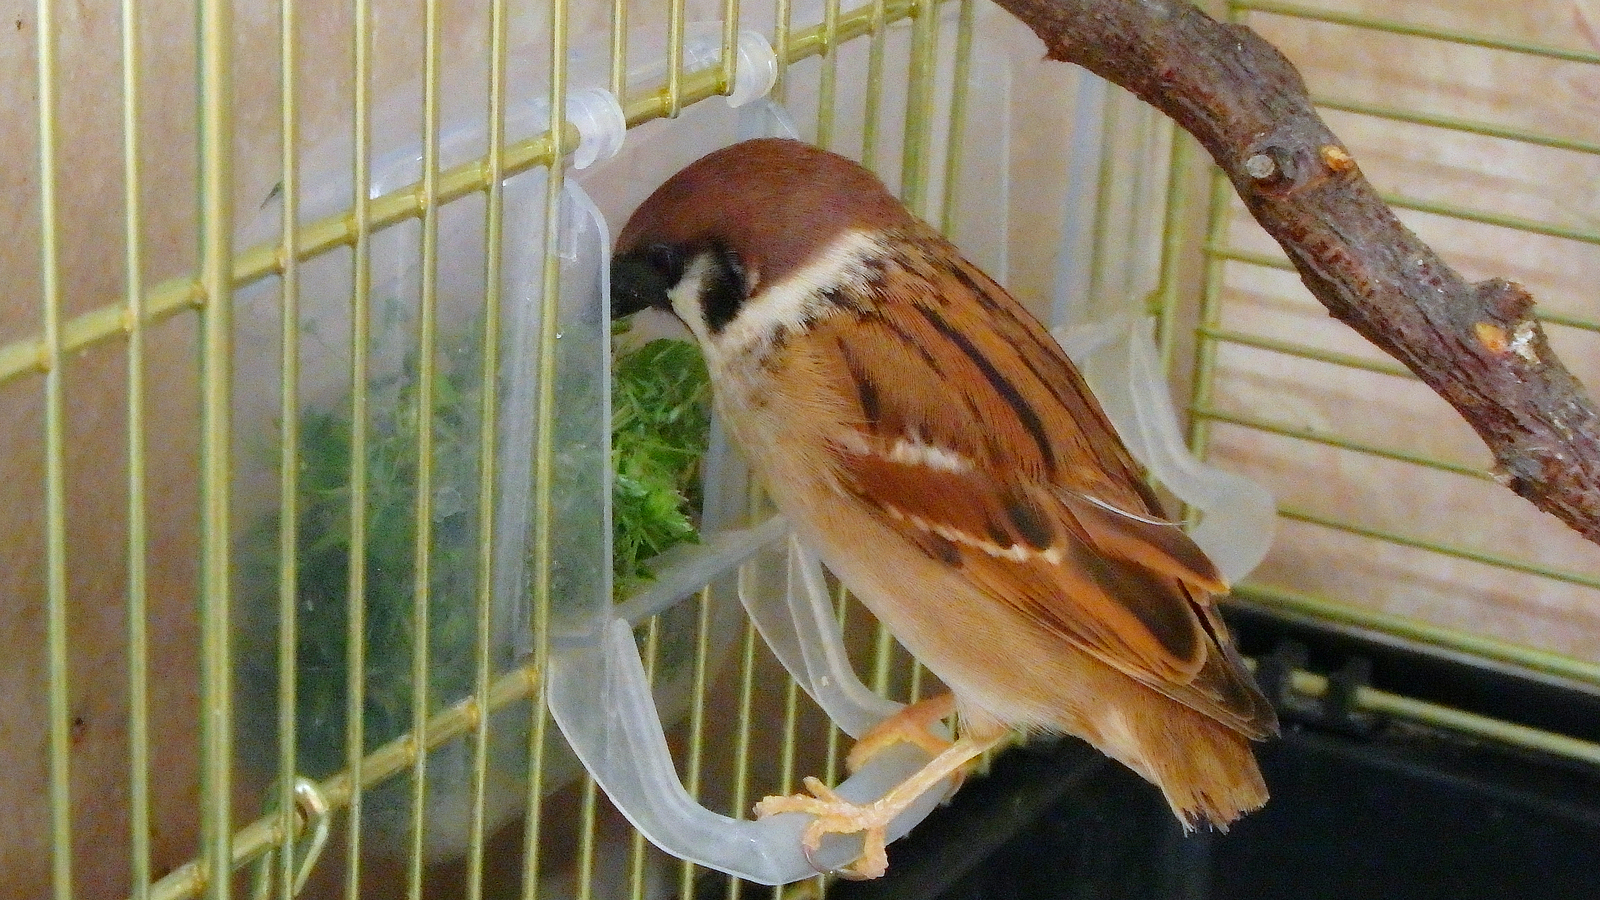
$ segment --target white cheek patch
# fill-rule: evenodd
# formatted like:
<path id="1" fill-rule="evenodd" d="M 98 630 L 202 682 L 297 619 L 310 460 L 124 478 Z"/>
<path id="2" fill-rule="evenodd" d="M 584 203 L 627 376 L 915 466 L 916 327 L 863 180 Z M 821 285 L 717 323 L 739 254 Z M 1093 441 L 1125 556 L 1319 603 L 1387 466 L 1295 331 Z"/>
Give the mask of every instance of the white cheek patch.
<path id="1" fill-rule="evenodd" d="M 710 336 L 702 313 L 702 294 L 711 263 L 710 256 L 700 253 L 691 259 L 682 277 L 667 293 L 672 310 L 676 315 L 690 330 L 703 348 L 709 345 Z"/>
<path id="2" fill-rule="evenodd" d="M 846 231 L 814 256 L 801 268 L 752 297 L 715 339 L 722 354 L 729 355 L 756 348 L 785 333 L 801 329 L 829 308 L 823 295 L 835 290 L 859 290 L 865 285 L 863 260 L 883 255 L 883 245 L 873 234 L 862 231 Z M 690 282 L 687 273 L 682 284 Z"/>

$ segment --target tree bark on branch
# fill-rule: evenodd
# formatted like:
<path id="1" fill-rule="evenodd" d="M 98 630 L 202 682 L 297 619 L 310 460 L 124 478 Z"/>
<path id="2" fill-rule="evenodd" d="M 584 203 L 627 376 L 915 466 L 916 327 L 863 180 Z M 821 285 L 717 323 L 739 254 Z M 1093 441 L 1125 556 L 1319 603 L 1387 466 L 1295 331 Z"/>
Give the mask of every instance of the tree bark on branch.
<path id="1" fill-rule="evenodd" d="M 1283 247 L 1306 285 L 1329 312 L 1404 364 L 1461 413 L 1492 450 L 1499 481 L 1600 544 L 1600 414 L 1577 380 L 1557 359 L 1533 313 L 1534 300 L 1522 286 L 1499 278 L 1470 284 L 1397 219 L 1315 111 L 1298 71 L 1276 48 L 1245 26 L 1219 22 L 1185 0 L 995 0 L 1045 40 L 1049 58 L 1081 66 L 1128 90 L 1174 119 L 1209 151 L 1259 223 Z"/>

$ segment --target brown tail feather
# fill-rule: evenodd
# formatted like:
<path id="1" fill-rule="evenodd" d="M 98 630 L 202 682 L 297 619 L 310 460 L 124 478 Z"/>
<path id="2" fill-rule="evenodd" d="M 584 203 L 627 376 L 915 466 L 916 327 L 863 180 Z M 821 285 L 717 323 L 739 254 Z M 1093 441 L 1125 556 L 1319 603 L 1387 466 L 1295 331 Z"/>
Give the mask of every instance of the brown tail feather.
<path id="1" fill-rule="evenodd" d="M 1188 721 L 1147 752 L 1146 759 L 1154 783 L 1161 788 L 1174 812 L 1188 831 L 1205 822 L 1224 832 L 1232 821 L 1265 805 L 1269 795 L 1248 739 L 1228 727 L 1202 716 L 1182 716 Z"/>
<path id="2" fill-rule="evenodd" d="M 1119 760 L 1161 789 L 1180 822 L 1190 831 L 1205 822 L 1221 831 L 1244 814 L 1259 808 L 1268 801 L 1268 792 L 1248 739 L 1230 727 L 1186 707 L 1168 701 L 1134 715 L 1118 715 L 1112 720 L 1101 722 L 1099 740 L 1090 739 L 1100 750 Z"/>

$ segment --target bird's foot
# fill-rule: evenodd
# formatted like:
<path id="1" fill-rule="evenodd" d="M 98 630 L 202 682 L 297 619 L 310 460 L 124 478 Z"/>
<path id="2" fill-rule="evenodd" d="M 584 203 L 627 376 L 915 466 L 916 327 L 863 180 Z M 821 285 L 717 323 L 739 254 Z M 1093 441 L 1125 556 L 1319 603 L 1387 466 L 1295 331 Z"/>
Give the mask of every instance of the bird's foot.
<path id="1" fill-rule="evenodd" d="M 859 804 L 845 799 L 813 777 L 807 777 L 803 782 L 812 795 L 769 796 L 755 805 L 756 816 L 763 817 L 788 812 L 800 812 L 814 817 L 802 834 L 802 849 L 808 861 L 820 872 L 828 871 L 816 865 L 814 857 L 825 834 L 863 834 L 862 857 L 836 873 L 848 878 L 865 879 L 880 877 L 887 869 L 887 830 L 890 824 L 927 792 L 953 776 L 957 776 L 974 759 L 1000 742 L 1005 732 L 998 732 L 981 738 L 965 737 L 947 745 L 925 765 L 875 801 Z"/>
<path id="2" fill-rule="evenodd" d="M 854 803 L 842 797 L 813 776 L 804 778 L 805 787 L 811 793 L 766 797 L 755 805 L 755 814 L 760 818 L 787 812 L 800 812 L 814 817 L 802 834 L 802 850 L 807 860 L 817 871 L 852 879 L 870 879 L 880 877 L 887 869 L 887 827 L 901 809 L 892 809 L 881 800 L 865 804 Z M 814 858 L 823 836 L 830 833 L 863 835 L 862 857 L 844 867 L 830 871 L 818 865 Z"/>
<path id="3" fill-rule="evenodd" d="M 909 743 L 921 748 L 931 756 L 938 756 L 953 745 L 951 740 L 933 731 L 933 726 L 954 713 L 954 695 L 947 692 L 909 705 L 876 725 L 856 742 L 847 756 L 846 765 L 852 773 L 858 771 L 874 756 L 896 743 Z"/>

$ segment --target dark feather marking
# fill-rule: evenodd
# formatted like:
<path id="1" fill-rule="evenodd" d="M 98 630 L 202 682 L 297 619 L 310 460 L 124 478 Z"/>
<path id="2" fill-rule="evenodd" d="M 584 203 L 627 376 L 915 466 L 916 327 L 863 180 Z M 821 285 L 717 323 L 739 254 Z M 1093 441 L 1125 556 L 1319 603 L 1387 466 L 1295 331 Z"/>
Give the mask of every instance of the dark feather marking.
<path id="1" fill-rule="evenodd" d="M 1070 410 L 1079 405 L 1071 402 L 1063 392 L 1063 386 L 1057 383 L 1058 379 L 1049 377 L 1036 366 L 1028 354 L 1018 353 L 1020 359 L 1037 381 L 1041 383 L 1064 409 Z M 1060 349 L 1059 345 L 1040 346 L 1040 342 L 1032 341 L 1040 351 L 1046 354 L 1064 357 L 1065 353 Z M 1015 345 L 1023 340 L 1030 340 L 1033 336 L 1024 328 L 1019 328 L 1020 334 L 1010 336 Z M 1072 372 L 1076 372 L 1076 367 L 1068 358 L 1064 363 Z"/>
<path id="2" fill-rule="evenodd" d="M 991 386 L 1013 410 L 1036 443 L 1048 474 L 1054 475 L 1057 467 L 1057 461 L 1044 426 L 1037 413 L 1007 377 L 963 334 L 954 328 L 934 310 L 918 304 L 915 308 L 931 325 L 960 349 L 979 369 Z"/>
<path id="3" fill-rule="evenodd" d="M 1068 370 L 1067 379 L 1077 372 L 1076 367 L 1052 338 L 1041 339 L 1022 317 L 1015 308 L 1002 303 L 980 285 L 965 268 L 958 266 L 951 271 L 986 308 L 998 314 L 996 324 L 1005 327 L 1005 337 L 1021 351 L 1024 346 L 1046 357 L 1059 360 Z M 1081 392 L 1073 392 L 1078 395 L 1070 399 L 1064 392 L 1065 386 L 1060 377 L 1050 377 L 1036 365 L 1030 353 L 1019 352 L 1018 357 L 1034 377 L 1057 401 L 1065 410 L 1070 410 L 1083 405 Z M 1081 376 L 1076 380 L 1081 383 Z"/>
<path id="4" fill-rule="evenodd" d="M 759 363 L 764 372 L 776 373 L 778 365 L 787 358 L 781 352 L 792 336 L 788 329 L 778 329 L 773 332 L 764 348 L 760 350 Z"/>
<path id="5" fill-rule="evenodd" d="M 1081 374 L 1076 379 L 1071 376 L 1078 374 L 1075 366 L 1053 338 L 1040 338 L 1014 309 L 1000 307 L 997 303 L 995 310 L 1000 314 L 996 323 L 1006 327 L 1006 339 L 1019 349 L 1018 357 L 1031 374 L 1067 412 L 1085 405 L 1084 391 L 1074 391 L 1071 398 L 1065 393 L 1068 384 L 1082 384 Z M 1024 343 L 1031 350 L 1047 358 L 1057 359 L 1067 371 L 1063 373 L 1054 373 L 1056 378 L 1043 371 L 1035 364 L 1032 354 L 1020 351 L 1024 349 Z"/>
<path id="6" fill-rule="evenodd" d="M 888 318 L 883 318 L 879 320 L 906 346 L 916 352 L 937 377 L 944 377 L 944 372 L 935 358 L 928 349 L 915 339 L 899 324 Z"/>
<path id="7" fill-rule="evenodd" d="M 991 542 L 1003 549 L 1008 549 L 1014 545 L 1014 540 L 1009 530 L 999 523 L 992 520 L 986 520 L 985 529 Z"/>
<path id="8" fill-rule="evenodd" d="M 1004 305 L 998 300 L 967 271 L 965 266 L 958 264 L 951 269 L 951 273 L 970 291 L 972 296 L 986 309 L 992 312 L 1004 312 Z"/>
<path id="9" fill-rule="evenodd" d="M 1005 442 L 995 433 L 991 431 L 986 431 L 986 438 L 991 451 L 991 457 L 995 459 L 1003 459 L 1005 455 Z M 984 416 L 977 403 L 976 399 L 967 394 L 963 394 L 962 400 L 972 422 L 979 423 L 984 423 Z"/>
<path id="10" fill-rule="evenodd" d="M 878 426 L 881 421 L 881 398 L 877 386 L 864 367 L 860 365 L 841 336 L 836 342 L 853 382 L 865 421 L 871 426 Z"/>
<path id="11" fill-rule="evenodd" d="M 1161 599 L 1172 591 L 1170 580 L 1155 575 L 1133 563 L 1103 556 L 1086 544 L 1074 541 L 1069 544 L 1073 564 L 1086 573 L 1111 596 L 1124 598 L 1126 606 L 1173 657 L 1186 661 L 1194 660 L 1203 652 L 1202 635 L 1185 603 Z"/>
<path id="12" fill-rule="evenodd" d="M 1006 444 L 994 431 L 985 430 L 983 434 L 983 440 L 990 459 L 997 460 L 1002 460 L 1006 458 Z M 967 405 L 973 421 L 978 422 L 983 421 L 981 415 L 975 407 L 970 399 L 967 399 Z"/>
<path id="13" fill-rule="evenodd" d="M 1006 315 L 1006 320 L 1018 327 L 1007 338 L 1020 349 L 1025 341 L 1042 356 L 1059 358 L 1063 365 L 1056 377 L 1049 377 L 1037 366 L 1029 353 L 1019 353 L 1018 357 L 1038 383 L 1044 387 L 1068 416 L 1078 422 L 1079 426 L 1093 443 L 1093 431 L 1080 415 L 1073 415 L 1078 409 L 1091 416 L 1099 404 L 1089 392 L 1076 367 L 1052 339 L 1047 342 L 1040 340 L 1014 315 Z M 1133 510 L 1165 518 L 1166 514 L 1159 500 L 1143 480 L 1137 463 L 1127 458 L 1127 463 L 1132 469 L 1128 482 L 1139 495 L 1145 506 L 1144 510 Z M 1121 439 L 1102 411 L 1101 423 L 1106 434 L 1114 439 L 1118 447 L 1122 446 Z M 1067 393 L 1070 385 L 1077 385 L 1070 398 Z M 997 310 L 1004 316 L 1008 310 Z"/>
<path id="14" fill-rule="evenodd" d="M 1044 511 L 1031 501 L 1025 498 L 1012 498 L 1005 503 L 1005 511 L 1017 533 L 1031 546 L 1038 550 L 1043 550 L 1051 546 L 1055 540 L 1054 531 Z"/>
<path id="15" fill-rule="evenodd" d="M 962 557 L 958 547 L 951 541 L 937 534 L 925 532 L 917 542 L 920 549 L 929 556 L 948 565 L 959 568 L 962 563 Z"/>
<path id="16" fill-rule="evenodd" d="M 821 300 L 830 307 L 853 313 L 858 319 L 867 315 L 871 310 L 856 293 L 837 287 L 825 288 L 821 293 Z"/>

